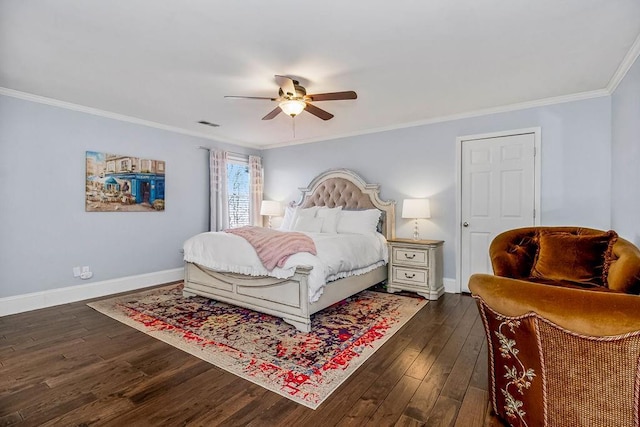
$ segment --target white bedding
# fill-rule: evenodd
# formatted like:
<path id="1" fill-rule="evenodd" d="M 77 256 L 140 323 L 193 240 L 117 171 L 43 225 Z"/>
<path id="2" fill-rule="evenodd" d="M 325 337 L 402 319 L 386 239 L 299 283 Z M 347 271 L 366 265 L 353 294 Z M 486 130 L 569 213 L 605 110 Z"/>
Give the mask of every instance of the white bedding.
<path id="1" fill-rule="evenodd" d="M 291 256 L 282 268 L 277 267 L 271 271 L 267 271 L 260 261 L 253 247 L 243 237 L 223 232 L 209 232 L 199 234 L 187 240 L 184 245 L 184 260 L 215 270 L 258 276 L 270 276 L 278 278 L 287 278 L 294 274 L 296 266 L 305 265 L 313 267 L 309 277 L 309 301 L 316 302 L 322 294 L 325 284 L 337 279 L 365 273 L 387 263 L 388 255 L 386 240 L 380 233 L 356 234 L 305 233 L 313 239 L 316 246 L 317 256 L 306 253 L 299 253 Z"/>

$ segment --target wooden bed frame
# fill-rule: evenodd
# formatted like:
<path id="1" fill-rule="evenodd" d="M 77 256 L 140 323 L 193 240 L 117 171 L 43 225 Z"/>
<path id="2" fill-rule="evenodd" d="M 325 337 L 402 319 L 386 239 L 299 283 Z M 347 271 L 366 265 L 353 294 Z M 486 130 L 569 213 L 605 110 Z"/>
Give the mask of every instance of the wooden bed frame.
<path id="1" fill-rule="evenodd" d="M 285 279 L 280 279 L 267 276 L 251 276 L 233 273 L 215 271 L 194 263 L 186 262 L 185 267 L 185 276 L 183 294 L 187 296 L 199 295 L 279 317 L 299 330 L 306 332 L 311 331 L 311 315 L 345 298 L 387 279 L 387 266 L 381 266 L 365 274 L 340 279 L 327 284 L 320 299 L 313 303 L 309 303 L 309 292 L 308 279 L 311 267 L 302 265 L 297 267 L 293 276 Z M 382 201 L 379 197 L 379 184 L 368 184 L 354 172 L 344 169 L 336 169 L 324 172 L 312 180 L 308 188 L 300 188 L 302 195 L 298 206 L 304 208 L 315 206 L 340 207 L 349 210 L 378 208 L 382 211 L 380 226 L 382 234 L 388 239 L 395 238 L 395 201 Z"/>

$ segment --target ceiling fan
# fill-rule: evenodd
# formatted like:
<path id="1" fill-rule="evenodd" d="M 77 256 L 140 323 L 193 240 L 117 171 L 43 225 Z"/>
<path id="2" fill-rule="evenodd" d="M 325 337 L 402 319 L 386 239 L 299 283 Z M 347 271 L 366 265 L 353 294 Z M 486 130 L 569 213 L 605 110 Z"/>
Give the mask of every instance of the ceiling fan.
<path id="1" fill-rule="evenodd" d="M 275 75 L 275 80 L 280 87 L 277 98 L 267 97 L 243 96 L 225 96 L 225 98 L 235 98 L 265 100 L 275 101 L 278 102 L 278 106 L 261 119 L 264 120 L 270 120 L 275 118 L 281 111 L 293 117 L 299 114 L 304 110 L 324 120 L 330 120 L 334 115 L 313 105 L 312 102 L 321 101 L 344 100 L 357 99 L 357 94 L 353 91 L 348 91 L 327 93 L 308 95 L 305 88 L 300 85 L 298 81 L 286 76 Z"/>

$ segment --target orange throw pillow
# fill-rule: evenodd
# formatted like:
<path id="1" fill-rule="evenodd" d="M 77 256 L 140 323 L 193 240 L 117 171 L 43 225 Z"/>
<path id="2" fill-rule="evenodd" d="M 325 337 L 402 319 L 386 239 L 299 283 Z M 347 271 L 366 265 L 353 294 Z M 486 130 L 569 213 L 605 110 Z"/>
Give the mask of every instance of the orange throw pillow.
<path id="1" fill-rule="evenodd" d="M 531 277 L 540 279 L 561 280 L 596 284 L 600 286 L 607 286 L 608 263 L 610 263 L 611 247 L 617 239 L 617 235 L 613 230 L 605 233 L 592 235 L 587 234 L 579 235 L 563 232 L 541 231 L 539 237 L 539 246 L 531 273 Z"/>

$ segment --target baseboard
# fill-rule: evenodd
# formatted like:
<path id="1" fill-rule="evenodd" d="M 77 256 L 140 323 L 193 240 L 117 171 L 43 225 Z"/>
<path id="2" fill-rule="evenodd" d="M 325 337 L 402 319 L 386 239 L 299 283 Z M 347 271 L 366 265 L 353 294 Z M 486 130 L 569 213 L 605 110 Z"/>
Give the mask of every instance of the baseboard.
<path id="1" fill-rule="evenodd" d="M 184 268 L 167 270 L 144 274 L 113 279 L 81 285 L 72 286 L 33 293 L 0 298 L 0 317 L 53 306 L 134 290 L 164 283 L 182 280 L 184 276 Z"/>
<path id="2" fill-rule="evenodd" d="M 443 278 L 443 285 L 446 293 L 460 293 L 460 291 L 459 287 L 458 287 L 455 279 L 447 278 Z"/>

